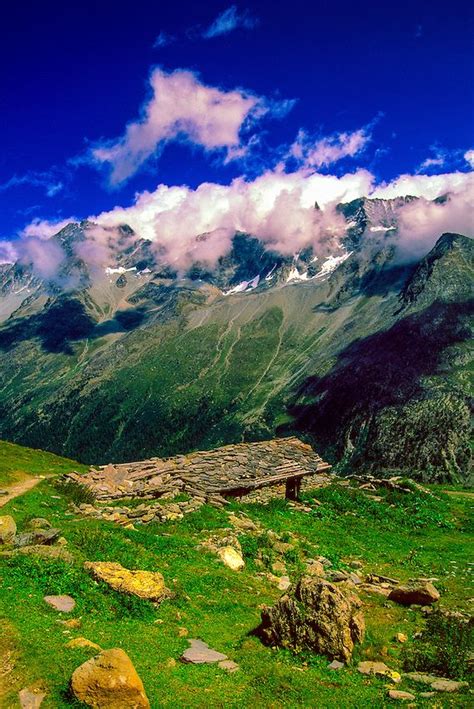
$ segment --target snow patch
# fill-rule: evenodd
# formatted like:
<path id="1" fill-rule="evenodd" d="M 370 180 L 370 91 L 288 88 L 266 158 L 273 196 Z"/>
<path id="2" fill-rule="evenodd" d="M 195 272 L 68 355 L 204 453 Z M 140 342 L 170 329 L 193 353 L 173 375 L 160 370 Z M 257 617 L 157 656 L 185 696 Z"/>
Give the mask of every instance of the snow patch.
<path id="1" fill-rule="evenodd" d="M 229 290 L 223 292 L 223 295 L 226 296 L 237 293 L 245 292 L 245 291 L 254 289 L 258 286 L 260 279 L 260 275 L 258 275 L 249 281 L 243 281 L 236 286 Z"/>
<path id="2" fill-rule="evenodd" d="M 338 266 L 350 257 L 353 252 L 352 251 L 344 254 L 340 256 L 330 256 L 323 262 L 321 270 L 313 278 L 321 278 L 328 275 L 334 271 Z"/>
<path id="3" fill-rule="evenodd" d="M 394 226 L 387 227 L 381 226 L 374 226 L 369 228 L 369 231 L 374 232 L 384 232 L 394 230 L 397 228 Z"/>
<path id="4" fill-rule="evenodd" d="M 290 272 L 288 276 L 286 281 L 287 283 L 291 281 L 303 281 L 308 280 L 308 273 L 306 272 L 300 274 L 297 268 L 293 267 Z"/>
<path id="5" fill-rule="evenodd" d="M 123 274 L 127 272 L 137 271 L 137 267 L 135 265 L 134 267 L 128 268 L 121 267 L 113 268 L 109 267 L 105 268 L 105 272 L 107 275 L 118 274 Z"/>

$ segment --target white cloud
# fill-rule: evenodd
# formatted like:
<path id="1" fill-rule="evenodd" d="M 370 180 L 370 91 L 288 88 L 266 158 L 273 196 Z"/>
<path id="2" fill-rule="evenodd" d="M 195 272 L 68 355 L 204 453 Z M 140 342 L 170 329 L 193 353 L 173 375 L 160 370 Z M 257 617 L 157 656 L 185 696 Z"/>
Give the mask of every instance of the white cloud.
<path id="1" fill-rule="evenodd" d="M 227 34 L 239 28 L 252 29 L 258 25 L 258 20 L 250 15 L 247 11 L 239 13 L 236 5 L 232 5 L 216 17 L 209 27 L 202 32 L 202 38 L 209 39 L 222 35 Z"/>
<path id="2" fill-rule="evenodd" d="M 464 183 L 449 193 L 446 199 L 438 202 L 430 201 L 422 197 L 403 206 L 398 212 L 398 234 L 397 239 L 399 258 L 403 260 L 411 260 L 421 258 L 432 248 L 436 240 L 444 233 L 449 232 L 458 233 L 474 237 L 474 175 L 465 173 Z"/>
<path id="3" fill-rule="evenodd" d="M 228 185 L 204 183 L 196 187 L 159 185 L 155 191 L 140 193 L 131 207 L 119 207 L 89 218 L 100 226 L 89 231 L 87 241 L 81 243 L 78 255 L 93 267 L 110 265 L 110 248 L 116 227 L 128 223 L 139 236 L 151 240 L 160 259 L 183 271 L 196 261 L 206 261 L 212 264 L 229 251 L 233 235 L 237 230 L 255 235 L 270 247 L 290 256 L 310 244 L 319 258 L 340 253 L 340 242 L 347 225 L 335 208 L 336 204 L 362 197 L 392 198 L 414 194 L 420 198 L 399 208 L 399 233 L 395 237 L 401 259 L 410 260 L 424 256 L 444 231 L 451 231 L 473 236 L 472 214 L 474 209 L 474 173 L 448 173 L 444 175 L 403 175 L 391 182 L 376 186 L 374 176 L 364 168 L 341 176 L 310 173 L 304 168 L 288 174 L 279 168 L 265 173 L 253 180 L 237 178 Z M 35 221 L 24 230 L 20 252 L 22 261 L 32 260 L 38 273 L 51 275 L 60 263 L 63 256 L 54 247 L 48 248 L 49 238 L 70 220 L 57 223 Z M 435 203 L 431 200 L 448 194 L 448 198 Z M 380 238 L 369 231 L 366 238 Z M 316 201 L 321 209 L 314 209 Z"/>
<path id="4" fill-rule="evenodd" d="M 464 158 L 467 163 L 474 169 L 474 149 L 470 149 L 464 153 Z"/>
<path id="5" fill-rule="evenodd" d="M 294 158 L 299 165 L 313 170 L 328 166 L 346 157 L 355 157 L 363 151 L 372 138 L 366 127 L 352 132 L 341 132 L 328 137 L 317 139 L 311 138 L 304 130 L 300 130 L 295 141 L 290 147 L 287 158 Z"/>
<path id="6" fill-rule="evenodd" d="M 16 187 L 26 186 L 30 186 L 42 188 L 48 197 L 52 197 L 64 189 L 64 183 L 58 179 L 57 174 L 55 170 L 39 172 L 32 171 L 20 176 L 14 175 L 7 181 L 0 185 L 0 193 Z"/>
<path id="7" fill-rule="evenodd" d="M 208 151 L 220 151 L 227 161 L 243 156 L 247 149 L 240 132 L 267 113 L 279 116 L 290 109 L 294 102 L 273 102 L 239 90 L 226 91 L 203 84 L 192 71 L 178 70 L 168 73 L 157 67 L 152 73 L 149 80 L 154 94 L 143 108 L 141 119 L 130 123 L 122 137 L 98 146 L 92 150 L 93 161 L 97 164 L 110 166 L 110 185 L 118 185 L 130 177 L 152 156 L 157 156 L 167 143 L 174 140 L 185 140 Z"/>
<path id="8" fill-rule="evenodd" d="M 453 172 L 434 175 L 404 174 L 389 183 L 383 182 L 376 188 L 372 196 L 386 199 L 409 195 L 417 197 L 423 197 L 428 200 L 432 200 L 437 198 L 450 192 L 462 192 L 472 183 L 472 179 L 469 173 L 459 172 Z"/>

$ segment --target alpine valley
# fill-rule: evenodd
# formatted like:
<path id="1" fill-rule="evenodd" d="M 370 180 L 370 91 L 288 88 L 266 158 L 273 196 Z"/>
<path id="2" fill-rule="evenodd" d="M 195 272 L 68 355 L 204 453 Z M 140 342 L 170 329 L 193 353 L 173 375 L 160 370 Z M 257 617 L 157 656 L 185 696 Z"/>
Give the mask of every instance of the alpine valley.
<path id="1" fill-rule="evenodd" d="M 132 460 L 156 455 L 165 456 L 242 441 L 255 441 L 294 433 L 310 443 L 340 471 L 363 469 L 378 475 L 396 471 L 427 480 L 472 482 L 469 439 L 472 360 L 472 297 L 474 242 L 463 234 L 441 233 L 433 249 L 415 263 L 401 258 L 398 246 L 397 209 L 412 197 L 394 200 L 362 199 L 338 205 L 347 223 L 347 232 L 336 252 L 317 259 L 310 248 L 292 256 L 283 255 L 249 234 L 235 233 L 230 251 L 211 268 L 197 261 L 185 272 L 176 272 L 159 257 L 159 250 L 126 225 L 111 231 L 107 263 L 88 265 L 80 248 L 95 227 L 91 222 L 71 223 L 52 237 L 65 256 L 53 279 L 40 278 L 29 263 L 0 265 L 0 437 L 91 463 Z"/>

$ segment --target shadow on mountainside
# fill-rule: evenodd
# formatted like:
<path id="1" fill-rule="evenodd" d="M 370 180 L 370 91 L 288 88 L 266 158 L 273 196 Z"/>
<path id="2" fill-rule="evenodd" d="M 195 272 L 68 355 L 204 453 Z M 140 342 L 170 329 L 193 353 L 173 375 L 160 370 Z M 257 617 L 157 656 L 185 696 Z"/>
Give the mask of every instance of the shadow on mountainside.
<path id="1" fill-rule="evenodd" d="M 0 330 L 0 349 L 7 351 L 24 341 L 34 339 L 38 339 L 44 351 L 51 353 L 61 353 L 70 355 L 74 353 L 72 343 L 80 340 L 97 338 L 114 333 L 123 333 L 134 329 L 140 326 L 145 318 L 145 314 L 141 308 L 118 311 L 113 318 L 103 323 L 97 323 L 86 310 L 84 304 L 74 299 L 62 299 L 52 305 L 44 312 L 19 321 L 15 321 Z"/>
<path id="2" fill-rule="evenodd" d="M 468 340 L 472 336 L 466 318 L 473 313 L 473 303 L 445 304 L 437 302 L 421 312 L 405 317 L 390 328 L 354 342 L 341 352 L 333 369 L 323 377 L 310 376 L 298 387 L 288 411 L 294 418 L 293 424 L 280 429 L 279 433 L 297 430 L 311 434 L 322 448 L 332 447 L 341 451 L 344 445 L 344 433 L 358 422 L 367 421 L 387 407 L 402 405 L 422 394 L 421 378 L 435 373 L 440 365 L 443 352 L 448 346 Z"/>

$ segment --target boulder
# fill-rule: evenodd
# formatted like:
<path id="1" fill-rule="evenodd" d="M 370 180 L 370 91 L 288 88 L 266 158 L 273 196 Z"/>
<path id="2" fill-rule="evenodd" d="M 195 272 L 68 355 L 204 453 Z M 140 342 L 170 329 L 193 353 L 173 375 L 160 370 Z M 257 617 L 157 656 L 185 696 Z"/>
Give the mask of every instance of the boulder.
<path id="1" fill-rule="evenodd" d="M 71 679 L 71 688 L 75 697 L 87 706 L 97 709 L 149 709 L 150 704 L 145 693 L 143 684 L 127 654 L 119 647 L 102 652 L 79 666 L 74 672 Z"/>
<path id="2" fill-rule="evenodd" d="M 158 602 L 169 596 L 169 591 L 165 585 L 164 579 L 161 573 L 139 570 L 129 570 L 114 562 L 85 562 L 84 568 L 92 573 L 93 577 L 104 582 L 117 591 L 136 596 L 140 598 Z"/>
<path id="3" fill-rule="evenodd" d="M 429 582 L 422 583 L 411 583 L 403 586 L 399 586 L 391 590 L 388 599 L 396 602 L 402 605 L 408 606 L 413 604 L 423 606 L 430 605 L 439 600 L 440 595 L 436 588 Z"/>
<path id="4" fill-rule="evenodd" d="M 245 563 L 241 554 L 237 550 L 230 546 L 226 546 L 218 550 L 218 554 L 221 559 L 226 566 L 235 571 L 238 571 L 245 567 Z"/>
<path id="5" fill-rule="evenodd" d="M 364 619 L 360 610 L 361 600 L 347 588 L 341 585 L 337 586 L 323 579 L 313 576 L 303 576 L 290 593 L 283 595 L 273 607 L 265 607 L 262 612 L 262 622 L 257 632 L 266 644 L 291 648 L 296 651 L 309 650 L 322 655 L 345 662 L 351 658 L 355 643 L 362 642 L 365 628 Z"/>
<path id="6" fill-rule="evenodd" d="M 0 544 L 8 544 L 12 542 L 15 536 L 17 527 L 15 521 L 10 515 L 0 516 Z"/>

